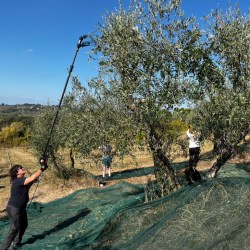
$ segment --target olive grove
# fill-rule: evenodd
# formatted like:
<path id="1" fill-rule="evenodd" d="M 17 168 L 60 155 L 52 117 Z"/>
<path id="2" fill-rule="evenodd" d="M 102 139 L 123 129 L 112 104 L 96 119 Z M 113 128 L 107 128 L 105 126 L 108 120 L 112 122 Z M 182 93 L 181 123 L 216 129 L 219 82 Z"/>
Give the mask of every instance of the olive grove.
<path id="1" fill-rule="evenodd" d="M 181 9 L 181 0 L 148 0 L 140 1 L 132 0 L 129 9 L 124 9 L 121 2 L 118 10 L 107 14 L 104 18 L 103 23 L 98 26 L 98 34 L 91 37 L 94 44 L 91 57 L 99 62 L 98 75 L 86 84 L 82 84 L 75 76 L 72 80 L 72 90 L 65 98 L 55 137 L 57 146 L 67 146 L 75 149 L 83 155 L 88 155 L 100 145 L 107 142 L 111 143 L 114 147 L 116 155 L 121 157 L 132 152 L 135 146 L 148 147 L 154 163 L 156 179 L 159 185 L 160 194 L 164 195 L 181 187 L 171 163 L 169 148 L 179 137 L 185 128 L 185 124 L 191 123 L 202 131 L 204 138 L 213 140 L 214 144 L 218 146 L 220 156 L 215 164 L 211 166 L 210 177 L 214 177 L 218 170 L 233 155 L 233 149 L 249 131 L 249 81 L 250 31 L 249 14 L 242 15 L 237 7 L 225 13 L 217 11 L 212 13 L 206 17 L 207 26 L 201 29 L 195 18 L 186 17 Z M 185 106 L 193 111 L 185 115 L 186 123 L 176 123 L 176 133 L 169 133 L 170 123 L 174 124 L 173 111 Z"/>
<path id="2" fill-rule="evenodd" d="M 100 35 L 93 37 L 95 43 L 94 52 L 99 59 L 99 75 L 90 81 L 88 88 L 78 88 L 77 96 L 74 90 L 66 99 L 67 104 L 72 110 L 77 110 L 77 115 L 76 123 L 87 128 L 81 130 L 80 136 L 81 140 L 88 144 L 89 149 L 96 145 L 89 140 L 89 134 L 96 138 L 111 141 L 115 146 L 117 153 L 122 154 L 134 150 L 133 146 L 136 142 L 140 142 L 149 147 L 154 162 L 156 178 L 159 184 L 162 195 L 177 189 L 179 184 L 167 153 L 164 140 L 167 123 L 171 121 L 171 112 L 185 101 L 186 80 L 188 73 L 186 58 L 181 56 L 181 51 L 188 50 L 190 54 L 200 39 L 200 32 L 193 19 L 186 19 L 181 10 L 178 1 L 167 2 L 168 1 L 145 1 L 142 6 L 137 0 L 132 2 L 129 10 L 124 10 L 121 5 L 117 12 L 108 14 L 99 28 Z M 74 137 L 75 132 L 68 137 Z"/>

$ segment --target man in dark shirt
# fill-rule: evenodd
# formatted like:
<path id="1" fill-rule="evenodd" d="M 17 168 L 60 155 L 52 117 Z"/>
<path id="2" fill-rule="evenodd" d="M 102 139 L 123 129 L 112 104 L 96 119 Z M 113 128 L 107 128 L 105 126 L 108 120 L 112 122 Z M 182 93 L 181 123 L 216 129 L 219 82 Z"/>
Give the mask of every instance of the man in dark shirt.
<path id="1" fill-rule="evenodd" d="M 45 161 L 42 159 L 41 165 L 41 169 L 32 175 L 28 177 L 24 177 L 26 172 L 22 165 L 16 165 L 11 168 L 9 172 L 12 185 L 11 188 L 11 193 L 10 198 L 7 205 L 7 213 L 10 220 L 10 229 L 8 234 L 0 249 L 5 250 L 9 248 L 12 243 L 14 249 L 21 244 L 22 237 L 28 225 L 28 221 L 27 216 L 26 207 L 29 200 L 29 190 L 34 181 L 42 174 L 44 170 L 48 167 Z"/>

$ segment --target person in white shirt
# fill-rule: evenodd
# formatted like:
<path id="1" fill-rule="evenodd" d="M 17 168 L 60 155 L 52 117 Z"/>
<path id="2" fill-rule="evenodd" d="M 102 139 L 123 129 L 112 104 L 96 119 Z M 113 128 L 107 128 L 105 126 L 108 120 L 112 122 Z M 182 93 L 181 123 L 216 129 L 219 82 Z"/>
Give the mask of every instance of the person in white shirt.
<path id="1" fill-rule="evenodd" d="M 190 127 L 187 131 L 187 135 L 189 139 L 189 166 L 196 167 L 197 164 L 199 160 L 200 150 L 200 141 L 201 133 L 199 132 L 193 132 L 191 128 Z"/>
<path id="2" fill-rule="evenodd" d="M 190 125 L 189 128 L 187 131 L 187 135 L 189 139 L 189 166 L 185 171 L 186 176 L 188 183 L 191 183 L 196 181 L 201 180 L 201 178 L 200 174 L 196 168 L 198 162 L 200 158 L 200 141 L 201 133 L 199 132 L 193 132 L 193 131 Z"/>

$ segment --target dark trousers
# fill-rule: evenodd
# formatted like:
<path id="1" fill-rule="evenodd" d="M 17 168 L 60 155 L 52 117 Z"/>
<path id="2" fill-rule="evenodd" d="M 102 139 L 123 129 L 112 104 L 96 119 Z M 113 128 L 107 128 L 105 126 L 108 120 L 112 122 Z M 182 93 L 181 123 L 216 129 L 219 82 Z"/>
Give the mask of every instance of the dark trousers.
<path id="1" fill-rule="evenodd" d="M 197 181 L 201 180 L 201 176 L 199 172 L 196 168 L 191 167 L 187 167 L 189 168 L 186 168 L 184 174 L 185 172 L 186 179 L 188 183 L 189 184 L 190 184 Z"/>
<path id="2" fill-rule="evenodd" d="M 199 160 L 200 151 L 200 147 L 195 147 L 197 148 L 189 148 L 189 167 L 196 167 L 197 164 Z"/>
<path id="3" fill-rule="evenodd" d="M 9 248 L 12 242 L 13 242 L 13 245 L 16 246 L 20 244 L 25 231 L 28 225 L 27 215 L 26 208 L 16 208 L 11 206 L 7 206 L 7 210 L 8 216 L 10 220 L 10 229 L 8 234 L 0 249 L 3 250 L 5 250 Z"/>
<path id="4" fill-rule="evenodd" d="M 189 184 L 190 183 L 195 182 L 201 180 L 201 177 L 199 172 L 196 168 L 197 164 L 199 160 L 200 151 L 200 147 L 195 147 L 197 148 L 189 148 L 189 167 L 185 169 L 185 172 L 186 178 Z"/>

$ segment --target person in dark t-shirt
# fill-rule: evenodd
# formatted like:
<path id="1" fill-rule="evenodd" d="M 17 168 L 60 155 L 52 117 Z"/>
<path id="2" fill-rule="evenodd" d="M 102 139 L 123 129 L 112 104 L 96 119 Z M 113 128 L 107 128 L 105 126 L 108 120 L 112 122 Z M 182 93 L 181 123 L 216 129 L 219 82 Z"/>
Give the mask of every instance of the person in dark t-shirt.
<path id="1" fill-rule="evenodd" d="M 48 167 L 46 163 L 42 158 L 43 162 L 40 161 L 41 165 L 41 169 L 32 175 L 28 177 L 24 177 L 26 172 L 23 167 L 24 166 L 19 165 L 15 165 L 10 169 L 9 173 L 11 181 L 12 186 L 11 187 L 11 193 L 10 198 L 7 205 L 7 213 L 10 220 L 10 229 L 8 234 L 5 240 L 0 248 L 1 250 L 5 250 L 9 248 L 11 244 L 14 249 L 19 246 L 20 246 L 22 238 L 26 229 L 28 225 L 28 221 L 27 216 L 26 207 L 29 200 L 29 190 L 34 181 L 42 174 L 44 170 Z"/>

